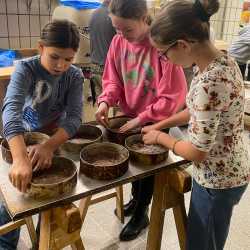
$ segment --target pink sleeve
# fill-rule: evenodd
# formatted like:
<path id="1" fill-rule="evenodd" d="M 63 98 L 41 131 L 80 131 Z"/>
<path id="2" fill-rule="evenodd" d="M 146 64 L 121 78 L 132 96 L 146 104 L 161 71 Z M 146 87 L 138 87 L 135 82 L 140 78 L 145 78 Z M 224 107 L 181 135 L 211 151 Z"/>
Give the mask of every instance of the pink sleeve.
<path id="1" fill-rule="evenodd" d="M 183 69 L 179 66 L 172 64 L 169 61 L 163 64 L 162 62 L 163 70 L 163 75 L 159 83 L 156 85 L 157 89 L 157 100 L 152 104 L 148 106 L 145 111 L 139 114 L 139 117 L 141 124 L 144 124 L 151 121 L 159 121 L 164 119 L 172 115 L 181 109 L 184 105 L 187 92 L 187 85 Z"/>
<path id="2" fill-rule="evenodd" d="M 110 46 L 107 56 L 104 69 L 102 80 L 102 92 L 100 96 L 98 98 L 98 105 L 102 102 L 106 102 L 110 107 L 115 106 L 121 98 L 121 96 L 124 92 L 123 84 L 122 83 L 119 77 L 119 75 L 117 71 L 117 67 L 115 61 L 115 59 L 121 55 L 117 55 L 116 51 L 120 51 L 119 49 L 120 45 L 117 41 L 116 37 L 114 37 Z"/>

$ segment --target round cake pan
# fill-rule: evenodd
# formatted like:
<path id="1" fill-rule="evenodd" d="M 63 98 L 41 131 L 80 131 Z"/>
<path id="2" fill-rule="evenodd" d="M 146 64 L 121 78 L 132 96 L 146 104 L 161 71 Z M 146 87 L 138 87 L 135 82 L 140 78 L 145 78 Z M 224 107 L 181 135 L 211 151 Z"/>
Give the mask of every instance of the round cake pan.
<path id="1" fill-rule="evenodd" d="M 145 145 L 142 139 L 142 135 L 140 134 L 136 134 L 138 135 L 133 135 L 126 138 L 125 143 L 126 148 L 129 150 L 130 156 L 130 160 L 134 162 L 138 163 L 142 165 L 148 165 L 157 164 L 167 159 L 168 155 L 168 151 L 166 148 L 159 145 Z"/>
<path id="2" fill-rule="evenodd" d="M 106 132 L 108 141 L 122 145 L 126 144 L 125 143 L 125 139 L 129 136 L 135 134 L 140 133 L 141 128 L 136 128 L 132 130 L 128 131 L 124 133 L 119 132 L 119 128 L 123 126 L 124 124 L 130 120 L 131 120 L 131 118 L 124 116 L 120 116 L 122 117 L 114 117 L 109 119 L 108 127 L 106 127 L 107 133 Z"/>
<path id="3" fill-rule="evenodd" d="M 54 197 L 71 192 L 77 183 L 77 168 L 72 160 L 64 157 L 54 157 L 52 160 L 52 164 L 50 168 L 33 172 L 31 183 L 27 193 L 31 197 L 35 199 L 45 199 Z"/>
<path id="4" fill-rule="evenodd" d="M 102 139 L 102 130 L 99 128 L 93 125 L 86 124 L 82 124 L 79 129 L 76 135 L 72 138 L 65 142 L 60 148 L 61 154 L 79 161 L 80 153 L 81 150 L 86 146 L 92 143 L 96 142 L 100 142 Z"/>
<path id="5" fill-rule="evenodd" d="M 24 133 L 24 139 L 26 146 L 32 146 L 30 145 L 40 144 L 46 142 L 49 138 L 49 136 L 45 134 L 37 132 L 26 132 L 28 133 Z M 1 151 L 3 160 L 10 164 L 12 164 L 13 161 L 11 152 L 9 146 L 9 145 L 6 139 L 3 139 L 1 143 Z"/>
<path id="6" fill-rule="evenodd" d="M 128 169 L 128 164 L 129 154 L 128 150 L 124 147 L 120 145 L 113 143 L 105 142 L 103 143 L 94 143 L 89 145 L 82 149 L 80 156 L 80 171 L 90 178 L 103 180 L 107 180 L 114 179 L 118 177 L 123 175 Z"/>

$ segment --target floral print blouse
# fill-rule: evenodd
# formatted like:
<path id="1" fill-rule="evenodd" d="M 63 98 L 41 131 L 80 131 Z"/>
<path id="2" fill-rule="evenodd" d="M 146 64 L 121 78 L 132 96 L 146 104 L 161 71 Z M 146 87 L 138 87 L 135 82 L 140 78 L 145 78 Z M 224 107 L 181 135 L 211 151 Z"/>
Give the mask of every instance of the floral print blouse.
<path id="1" fill-rule="evenodd" d="M 244 121 L 243 123 L 244 107 L 244 84 L 238 67 L 235 61 L 225 54 L 209 64 L 205 70 L 201 73 L 195 69 L 195 76 L 191 84 L 187 99 L 187 105 L 191 116 L 188 129 L 189 138 L 192 144 L 198 149 L 208 153 L 207 158 L 200 163 L 194 162 L 193 178 L 202 186 L 209 188 L 221 189 L 241 186 L 249 182 L 250 178 L 250 165 L 247 150 L 244 146 L 243 139 Z"/>

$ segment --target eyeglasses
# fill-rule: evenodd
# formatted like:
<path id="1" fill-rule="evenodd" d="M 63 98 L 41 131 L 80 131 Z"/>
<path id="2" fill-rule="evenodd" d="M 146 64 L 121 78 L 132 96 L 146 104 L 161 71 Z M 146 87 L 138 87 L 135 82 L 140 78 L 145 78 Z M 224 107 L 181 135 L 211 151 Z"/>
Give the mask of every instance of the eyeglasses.
<path id="1" fill-rule="evenodd" d="M 158 53 L 160 57 L 168 59 L 167 55 L 168 51 L 178 43 L 178 41 L 174 41 L 176 42 L 170 43 L 171 44 L 167 47 L 168 48 L 163 51 L 158 51 Z"/>
<path id="2" fill-rule="evenodd" d="M 177 45 L 178 41 L 177 39 L 177 41 L 170 43 L 168 47 L 163 51 L 158 51 L 159 56 L 163 58 L 168 59 L 168 58 L 167 54 L 170 49 L 176 45 Z M 195 43 L 198 41 L 190 40 L 186 40 L 187 42 L 191 43 Z"/>

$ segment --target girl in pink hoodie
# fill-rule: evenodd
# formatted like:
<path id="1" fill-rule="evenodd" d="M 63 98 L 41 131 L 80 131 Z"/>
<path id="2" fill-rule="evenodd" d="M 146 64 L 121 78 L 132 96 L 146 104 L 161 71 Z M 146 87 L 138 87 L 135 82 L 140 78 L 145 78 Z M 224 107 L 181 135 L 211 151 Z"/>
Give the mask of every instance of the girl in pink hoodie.
<path id="1" fill-rule="evenodd" d="M 111 43 L 107 57 L 102 80 L 103 91 L 98 100 L 99 107 L 96 113 L 96 120 L 107 126 L 108 108 L 118 105 L 126 116 L 134 118 L 120 128 L 121 132 L 125 132 L 136 127 L 141 126 L 147 123 L 159 121 L 172 115 L 183 107 L 187 90 L 185 78 L 182 68 L 173 64 L 160 55 L 156 49 L 151 45 L 149 38 L 149 27 L 150 19 L 148 15 L 146 1 L 144 0 L 112 0 L 110 4 L 110 15 L 113 25 L 117 32 Z M 147 213 L 147 209 L 152 197 L 153 189 L 153 177 L 149 177 L 142 180 L 134 182 L 132 190 L 133 198 L 124 208 L 125 215 L 133 215 L 131 219 L 122 231 L 120 235 L 120 240 L 131 240 L 137 237 L 143 228 L 147 227 L 149 223 Z"/>

